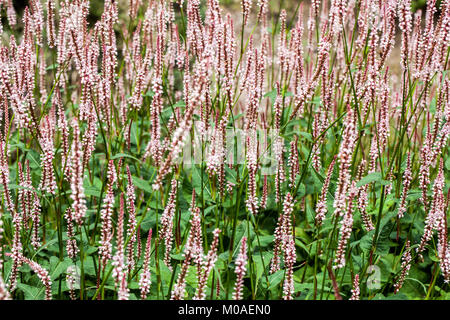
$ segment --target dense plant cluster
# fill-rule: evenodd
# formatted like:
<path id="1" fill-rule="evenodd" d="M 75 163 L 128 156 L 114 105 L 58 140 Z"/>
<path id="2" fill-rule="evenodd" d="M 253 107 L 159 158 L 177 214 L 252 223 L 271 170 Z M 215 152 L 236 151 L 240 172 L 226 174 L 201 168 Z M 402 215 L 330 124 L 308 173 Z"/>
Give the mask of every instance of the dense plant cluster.
<path id="1" fill-rule="evenodd" d="M 449 299 L 450 257 L 447 216 L 450 193 L 447 184 L 449 171 L 450 99 L 449 59 L 450 49 L 450 1 L 426 0 L 426 10 L 412 11 L 411 0 L 316 0 L 291 3 L 244 0 L 238 5 L 226 7 L 217 0 L 106 0 L 102 3 L 88 0 L 31 0 L 22 12 L 16 12 L 12 0 L 0 0 L 1 17 L 0 62 L 0 299 L 352 299 Z M 90 13 L 93 6 L 102 10 L 98 20 Z"/>

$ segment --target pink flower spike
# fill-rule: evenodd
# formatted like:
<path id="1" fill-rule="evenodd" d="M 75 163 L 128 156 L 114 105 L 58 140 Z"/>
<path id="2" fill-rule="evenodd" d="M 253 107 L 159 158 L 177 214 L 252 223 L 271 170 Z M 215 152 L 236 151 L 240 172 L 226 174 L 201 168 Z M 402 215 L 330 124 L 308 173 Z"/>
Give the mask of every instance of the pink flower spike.
<path id="1" fill-rule="evenodd" d="M 235 263 L 236 267 L 235 268 L 235 272 L 237 277 L 234 288 L 233 297 L 234 300 L 241 300 L 243 296 L 243 282 L 246 271 L 247 257 L 247 238 L 243 237 L 241 242 L 241 246 L 237 257 Z"/>

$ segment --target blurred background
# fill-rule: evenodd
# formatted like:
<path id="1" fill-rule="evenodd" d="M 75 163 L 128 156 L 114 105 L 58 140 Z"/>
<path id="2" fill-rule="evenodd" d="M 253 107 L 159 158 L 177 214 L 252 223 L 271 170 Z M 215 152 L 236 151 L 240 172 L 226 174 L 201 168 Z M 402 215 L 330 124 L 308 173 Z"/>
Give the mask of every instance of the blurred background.
<path id="1" fill-rule="evenodd" d="M 276 12 L 280 7 L 288 10 L 292 7 L 294 10 L 298 3 L 299 0 L 269 0 L 270 2 L 271 9 Z M 90 18 L 94 21 L 98 19 L 103 11 L 104 4 L 104 0 L 90 0 Z M 240 10 L 241 4 L 241 0 L 219 0 L 222 6 L 227 7 L 231 9 Z M 20 17 L 24 9 L 28 4 L 29 0 L 12 0 L 14 7 Z M 426 5 L 426 0 L 412 0 L 412 5 L 413 11 L 420 9 L 425 9 Z M 128 0 L 119 0 L 119 3 L 123 5 L 127 5 Z M 309 4 L 311 0 L 305 0 L 304 3 Z M 437 0 L 437 6 L 439 7 L 441 0 Z M 2 19 L 4 16 L 4 9 L 2 9 Z M 40 0 L 44 4 L 47 0 Z M 256 0 L 254 0 L 254 7 L 256 4 Z M 205 0 L 201 0 L 202 3 L 206 2 Z"/>

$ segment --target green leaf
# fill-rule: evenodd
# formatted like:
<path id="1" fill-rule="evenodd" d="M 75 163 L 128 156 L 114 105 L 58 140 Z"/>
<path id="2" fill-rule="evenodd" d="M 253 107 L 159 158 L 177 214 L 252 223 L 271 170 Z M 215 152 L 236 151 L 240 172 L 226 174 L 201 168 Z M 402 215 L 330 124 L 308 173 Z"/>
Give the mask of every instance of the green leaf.
<path id="1" fill-rule="evenodd" d="M 303 137 L 307 140 L 311 142 L 313 142 L 313 139 L 311 134 L 307 132 L 299 132 L 298 134 Z"/>
<path id="2" fill-rule="evenodd" d="M 35 260 L 34 259 L 38 253 L 44 250 L 45 249 L 46 249 L 57 242 L 59 240 L 56 238 L 54 238 L 50 240 L 40 247 L 39 248 L 31 258 L 31 260 Z"/>
<path id="3" fill-rule="evenodd" d="M 254 253 L 252 259 L 255 265 L 256 273 L 256 279 L 255 284 L 256 282 L 255 289 L 255 294 L 256 294 L 258 287 L 259 281 L 263 275 L 264 273 L 264 268 L 265 266 L 267 270 L 267 268 L 273 255 L 269 252 L 264 252 L 261 257 L 260 253 Z M 265 277 L 261 281 L 267 285 L 267 283 Z"/>
<path id="4" fill-rule="evenodd" d="M 30 151 L 26 153 L 26 158 L 31 161 L 30 162 L 29 164 L 31 169 L 35 169 L 40 168 L 39 154 L 34 150 L 28 150 Z"/>
<path id="5" fill-rule="evenodd" d="M 375 252 L 380 255 L 384 255 L 389 253 L 390 248 L 390 244 L 389 235 L 392 229 L 393 229 L 394 224 L 393 222 L 389 220 L 384 226 L 381 231 L 379 235 L 378 240 L 376 244 L 376 248 Z"/>
<path id="6" fill-rule="evenodd" d="M 96 276 L 96 269 L 93 261 L 91 257 L 85 259 L 83 264 L 84 272 L 84 273 L 89 275 L 92 276 Z"/>
<path id="7" fill-rule="evenodd" d="M 128 154 L 123 153 L 119 153 L 111 157 L 111 160 L 118 159 L 116 158 L 121 158 L 125 157 L 126 158 L 130 158 L 134 160 L 139 162 L 139 163 L 142 161 L 137 158 Z"/>
<path id="8" fill-rule="evenodd" d="M 148 181 L 142 179 L 135 176 L 132 176 L 132 181 L 134 185 L 135 186 L 140 189 L 150 193 L 152 193 L 154 192 Z"/>
<path id="9" fill-rule="evenodd" d="M 57 68 L 58 66 L 58 64 L 56 63 L 51 65 L 47 67 L 46 66 L 46 71 L 52 70 Z"/>
<path id="10" fill-rule="evenodd" d="M 175 108 L 180 107 L 184 107 L 186 106 L 185 101 L 181 100 L 180 100 L 174 104 L 173 107 Z"/>
<path id="11" fill-rule="evenodd" d="M 403 293 L 397 293 L 397 294 L 384 298 L 384 300 L 409 300 L 407 295 L 406 295 Z"/>
<path id="12" fill-rule="evenodd" d="M 163 281 L 168 285 L 170 281 L 172 276 L 172 272 L 165 264 L 163 260 L 160 260 L 159 264 L 160 268 L 161 280 Z"/>
<path id="13" fill-rule="evenodd" d="M 62 261 L 60 261 L 58 257 L 53 256 L 51 257 L 50 258 L 50 271 L 51 269 L 50 276 L 52 281 L 55 281 L 60 275 L 66 271 L 68 267 L 72 265 L 73 263 L 71 259 L 67 257 Z"/>
<path id="14" fill-rule="evenodd" d="M 149 90 L 142 96 L 147 97 L 153 97 L 155 93 L 151 90 Z"/>
<path id="15" fill-rule="evenodd" d="M 445 162 L 445 166 L 447 170 L 450 170 L 450 157 L 448 157 Z"/>
<path id="16" fill-rule="evenodd" d="M 184 259 L 184 254 L 181 252 L 176 254 L 171 254 L 170 257 L 175 260 L 183 261 Z"/>
<path id="17" fill-rule="evenodd" d="M 8 187 L 10 190 L 20 189 L 21 190 L 28 190 L 32 191 L 35 189 L 28 187 L 21 186 L 14 184 L 9 184 Z"/>
<path id="18" fill-rule="evenodd" d="M 278 285 L 280 284 L 284 277 L 284 270 L 280 270 L 276 272 L 275 273 L 268 276 L 270 285 L 269 286 L 268 290 L 270 290 L 274 288 Z M 267 285 L 265 281 L 263 281 L 263 285 L 262 283 L 263 288 L 267 288 Z"/>
<path id="19" fill-rule="evenodd" d="M 100 198 L 102 184 L 99 178 L 95 177 L 92 185 L 88 178 L 85 178 L 83 182 L 83 186 L 85 190 L 85 195 L 89 196 L 93 196 L 99 198 Z"/>
<path id="20" fill-rule="evenodd" d="M 320 193 L 323 185 L 318 176 L 313 168 L 310 168 L 309 172 L 311 172 L 305 177 L 306 194 L 313 194 Z"/>
<path id="21" fill-rule="evenodd" d="M 321 103 L 321 98 L 319 97 L 315 97 L 310 101 L 309 102 L 313 104 L 320 105 Z"/>
<path id="22" fill-rule="evenodd" d="M 304 183 L 301 183 L 298 190 L 296 197 L 297 198 L 302 198 L 304 197 L 306 193 L 306 189 Z M 299 175 L 296 179 L 296 185 L 297 183 L 300 178 L 300 177 Z"/>
<path id="23" fill-rule="evenodd" d="M 266 235 L 262 236 L 259 236 L 259 245 L 258 242 L 258 238 L 255 237 L 254 241 L 253 239 L 252 247 L 254 248 L 260 245 L 261 247 L 265 247 L 270 245 L 273 241 L 274 240 L 274 236 L 272 235 Z"/>
<path id="24" fill-rule="evenodd" d="M 382 219 L 380 223 L 380 230 L 377 243 L 376 244 L 376 248 L 375 252 L 378 254 L 383 255 L 388 253 L 390 248 L 391 243 L 389 239 L 389 235 L 394 225 L 394 224 L 391 220 L 397 213 L 391 211 L 385 215 Z M 362 237 L 359 243 L 360 248 L 365 251 L 369 251 L 372 246 L 375 230 L 372 230 Z"/>
<path id="25" fill-rule="evenodd" d="M 356 185 L 358 187 L 374 182 L 379 182 L 384 185 L 386 185 L 390 184 L 390 181 L 384 180 L 383 180 L 380 172 L 374 172 L 370 173 L 361 179 Z"/>
<path id="26" fill-rule="evenodd" d="M 33 287 L 22 283 L 18 283 L 17 286 L 20 289 L 24 292 L 25 296 L 25 300 L 41 300 L 44 298 L 43 291 L 42 291 L 41 295 L 39 288 Z"/>
<path id="27" fill-rule="evenodd" d="M 9 145 L 11 150 L 12 149 L 15 147 L 19 148 L 20 149 L 25 152 L 27 152 L 31 150 L 32 149 L 26 148 L 26 147 L 24 143 L 19 141 L 18 143 L 12 143 Z"/>
<path id="28" fill-rule="evenodd" d="M 246 221 L 241 221 L 241 223 L 237 226 L 235 238 L 235 242 L 234 247 L 233 256 L 235 256 L 241 245 L 241 243 L 243 236 L 247 237 L 247 241 L 248 243 L 251 239 L 248 239 L 248 233 L 249 235 L 248 229 L 248 225 Z M 255 234 L 253 231 L 253 226 L 249 224 L 250 232 L 250 237 L 253 238 L 251 237 Z"/>
<path id="29" fill-rule="evenodd" d="M 139 283 L 135 281 L 134 281 L 128 284 L 128 286 L 129 289 L 139 289 L 140 287 L 139 288 Z"/>
<path id="30" fill-rule="evenodd" d="M 309 256 L 310 254 L 309 249 L 307 247 L 300 239 L 296 237 L 295 242 L 295 244 L 304 250 L 305 250 L 305 251 Z"/>
<path id="31" fill-rule="evenodd" d="M 275 100 L 277 96 L 277 90 L 275 89 L 272 90 L 264 94 L 264 98 L 268 97 L 272 99 L 273 100 Z"/>
<path id="32" fill-rule="evenodd" d="M 198 282 L 197 273 L 197 267 L 196 265 L 192 265 L 188 267 L 187 275 L 186 276 L 186 280 L 187 284 L 191 285 L 192 287 L 196 287 Z M 211 277 L 211 274 L 210 275 Z"/>
<path id="33" fill-rule="evenodd" d="M 99 198 L 101 193 L 96 187 L 92 186 L 86 186 L 85 188 L 84 186 L 85 195 L 88 196 L 93 196 Z"/>
<path id="34" fill-rule="evenodd" d="M 422 195 L 422 194 L 421 190 L 417 189 L 413 189 L 409 191 L 407 196 L 405 200 L 412 201 L 419 199 Z"/>
<path id="35" fill-rule="evenodd" d="M 277 96 L 277 91 L 275 87 L 274 89 L 264 94 L 264 98 L 265 98 L 269 97 L 272 101 L 273 104 Z M 292 96 L 293 96 L 293 93 L 288 91 L 281 91 L 281 95 L 285 97 Z"/>

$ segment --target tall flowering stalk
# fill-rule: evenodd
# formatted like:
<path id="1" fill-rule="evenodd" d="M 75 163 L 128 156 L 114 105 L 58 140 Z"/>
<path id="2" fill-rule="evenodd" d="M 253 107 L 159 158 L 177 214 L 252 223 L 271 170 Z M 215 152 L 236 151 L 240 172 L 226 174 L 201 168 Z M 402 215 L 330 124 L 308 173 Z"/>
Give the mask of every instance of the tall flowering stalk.
<path id="1" fill-rule="evenodd" d="M 444 211 L 445 205 L 443 192 L 445 181 L 443 171 L 443 162 L 441 158 L 438 174 L 434 182 L 433 189 L 433 198 L 430 210 L 427 214 L 425 222 L 424 232 L 419 245 L 416 249 L 417 253 L 421 254 L 425 249 L 425 247 L 432 237 L 434 230 L 442 230 L 446 233 L 446 229 L 444 231 L 445 215 Z M 446 246 L 446 243 L 442 243 L 442 245 Z"/>
<path id="2" fill-rule="evenodd" d="M 351 235 L 353 223 L 353 201 L 356 195 L 357 190 L 355 181 L 350 188 L 348 197 L 346 203 L 346 209 L 345 213 L 341 222 L 341 226 L 339 234 L 339 239 L 338 246 L 336 251 L 335 264 L 334 268 L 342 268 L 345 266 L 346 260 L 345 258 L 347 245 Z"/>
<path id="3" fill-rule="evenodd" d="M 279 215 L 277 226 L 274 232 L 274 242 L 273 257 L 271 263 L 270 272 L 274 273 L 280 269 L 280 265 L 281 259 L 280 254 L 283 253 L 286 261 L 287 256 L 286 250 L 287 244 L 286 240 L 289 240 L 289 236 L 292 235 L 292 229 L 291 216 L 293 213 L 295 203 L 291 194 L 288 192 L 285 197 L 283 204 L 283 212 Z"/>
<path id="4" fill-rule="evenodd" d="M 365 184 L 358 189 L 357 196 L 356 195 L 358 207 L 364 227 L 367 231 L 370 231 L 375 229 L 371 220 L 370 216 L 368 215 L 367 208 L 369 201 L 368 192 L 369 188 L 369 184 Z M 364 172 L 366 162 L 364 159 L 360 164 L 358 172 L 358 178 L 361 178 Z"/>
<path id="5" fill-rule="evenodd" d="M 23 168 L 21 163 L 18 163 L 19 186 L 22 188 L 18 192 L 18 202 L 23 218 L 24 226 L 26 229 L 26 225 L 30 218 L 32 214 L 33 195 L 33 187 L 30 172 L 29 161 L 26 161 L 26 172 L 24 172 Z"/>
<path id="6" fill-rule="evenodd" d="M 150 290 L 151 282 L 150 263 L 151 245 L 152 229 L 150 229 L 148 234 L 146 246 L 142 271 L 139 280 L 139 285 L 141 293 L 141 299 L 144 300 L 146 299 L 148 294 Z"/>
<path id="7" fill-rule="evenodd" d="M 212 146 L 211 151 L 208 156 L 207 164 L 207 168 L 210 174 L 218 175 L 219 191 L 222 197 L 224 195 L 225 173 L 224 169 L 226 158 L 226 127 L 228 120 L 228 112 L 225 113 L 221 120 L 215 125 L 211 139 L 211 144 Z M 202 130 L 206 129 L 206 125 L 202 124 L 203 128 Z"/>
<path id="8" fill-rule="evenodd" d="M 9 151 L 4 137 L 0 139 L 0 177 L 3 188 L 2 192 L 5 200 L 6 207 L 11 214 L 15 213 L 14 205 L 9 188 L 8 183 L 9 185 L 9 176 L 8 155 Z"/>
<path id="9" fill-rule="evenodd" d="M 406 277 L 408 275 L 411 265 L 412 258 L 411 253 L 410 246 L 410 242 L 409 239 L 406 243 L 403 255 L 402 257 L 401 272 L 394 285 L 395 291 L 394 289 L 394 293 L 397 293 L 401 288 L 402 287 Z"/>
<path id="10" fill-rule="evenodd" d="M 200 278 L 201 269 L 203 262 L 204 255 L 203 254 L 203 248 L 202 229 L 200 209 L 196 207 L 195 200 L 195 188 L 192 194 L 192 200 L 191 204 L 190 211 L 192 215 L 191 222 L 191 231 L 193 235 L 193 258 L 197 266 L 197 274 Z"/>
<path id="11" fill-rule="evenodd" d="M 69 175 L 70 171 L 69 137 L 69 128 L 67 120 L 64 112 L 62 100 L 61 96 L 60 87 L 56 85 L 55 90 L 55 98 L 52 102 L 56 104 L 57 108 L 58 121 L 57 122 L 57 129 L 60 133 L 61 137 L 61 146 L 62 150 L 61 157 L 62 163 L 64 170 L 64 175 Z"/>
<path id="12" fill-rule="evenodd" d="M 282 99 L 280 91 L 280 87 L 277 82 L 277 96 L 274 105 L 275 118 L 274 123 L 275 129 L 273 146 L 274 144 L 274 154 L 276 162 L 275 185 L 275 201 L 279 203 L 281 196 L 281 185 L 285 179 L 284 164 L 283 159 L 284 147 L 284 143 L 283 138 L 279 135 L 279 131 L 281 126 L 282 106 Z"/>
<path id="13" fill-rule="evenodd" d="M 248 19 L 252 4 L 252 1 L 254 0 L 242 0 L 242 7 L 243 21 L 244 27 L 247 23 Z"/>
<path id="14" fill-rule="evenodd" d="M 11 300 L 11 296 L 10 292 L 9 292 L 6 284 L 4 281 L 3 276 L 0 275 L 0 300 Z M 0 242 L 3 238 L 3 221 L 2 217 L 3 213 L 4 212 L 0 211 Z M 0 246 L 0 270 L 3 270 L 3 246 Z"/>
<path id="15" fill-rule="evenodd" d="M 319 226 L 320 225 L 322 224 L 327 212 L 327 195 L 331 178 L 333 171 L 336 159 L 336 156 L 335 156 L 329 166 L 326 178 L 324 182 L 319 200 L 316 206 L 316 222 Z"/>
<path id="16" fill-rule="evenodd" d="M 381 84 L 381 94 L 380 105 L 378 115 L 377 128 L 376 133 L 373 138 L 371 143 L 370 154 L 370 167 L 369 172 L 374 172 L 378 166 L 376 161 L 380 155 L 384 152 L 389 136 L 389 88 L 387 83 L 383 83 L 385 84 Z M 384 82 L 388 81 L 387 80 L 388 71 L 386 69 Z M 375 92 L 374 86 L 370 89 L 373 90 L 373 96 L 374 96 Z M 374 97 L 370 98 L 373 102 Z M 373 85 L 376 86 L 376 83 Z"/>
<path id="17" fill-rule="evenodd" d="M 162 164 L 159 170 L 153 186 L 152 186 L 154 190 L 159 190 L 161 186 L 162 181 L 167 174 L 172 171 L 173 161 L 178 157 L 181 152 L 183 147 L 185 144 L 190 130 L 192 125 L 192 117 L 194 109 L 194 106 L 188 107 L 184 117 L 183 121 L 173 134 L 171 143 L 170 145 L 171 147 L 168 155 Z"/>
<path id="18" fill-rule="evenodd" d="M 397 213 L 397 217 L 401 218 L 403 217 L 405 212 L 406 212 L 406 200 L 407 194 L 411 184 L 412 179 L 411 164 L 411 157 L 409 152 L 407 158 L 406 167 L 403 176 L 403 184 L 402 182 L 403 187 L 401 196 L 400 203 Z"/>
<path id="19" fill-rule="evenodd" d="M 13 261 L 9 281 L 9 290 L 11 291 L 15 289 L 17 284 L 17 278 L 19 269 L 22 265 L 23 261 L 22 259 L 23 255 L 23 246 L 21 240 L 21 229 L 22 231 L 21 225 L 22 223 L 20 215 L 16 213 L 13 217 L 14 234 L 13 235 L 13 242 L 11 252 L 12 250 L 11 256 Z"/>
<path id="20" fill-rule="evenodd" d="M 260 21 L 263 19 L 265 19 L 265 17 L 268 7 L 268 0 L 258 0 L 257 2 L 258 8 L 259 6 L 258 17 L 258 21 Z"/>
<path id="21" fill-rule="evenodd" d="M 246 271 L 247 257 L 247 238 L 243 236 L 241 243 L 240 250 L 235 262 L 236 267 L 235 268 L 236 280 L 233 293 L 233 300 L 241 300 L 243 296 L 243 279 L 245 275 Z"/>
<path id="22" fill-rule="evenodd" d="M 57 186 L 56 185 L 55 176 L 53 168 L 54 148 L 53 139 L 54 141 L 54 134 L 55 130 L 53 121 L 50 120 L 49 116 L 46 116 L 43 121 L 43 123 L 40 131 L 42 135 L 41 144 L 43 151 L 41 155 L 41 163 L 42 171 L 40 187 L 41 189 L 53 194 L 54 194 Z"/>
<path id="23" fill-rule="evenodd" d="M 335 215 L 339 217 L 345 212 L 346 195 L 350 184 L 350 175 L 349 170 L 351 163 L 353 153 L 356 143 L 357 133 L 354 113 L 352 109 L 348 108 L 346 120 L 344 124 L 344 130 L 342 136 L 342 141 L 338 155 L 339 167 L 339 173 L 338 182 L 335 194 L 333 205 L 335 209 Z"/>
<path id="24" fill-rule="evenodd" d="M 185 296 L 186 278 L 189 266 L 194 255 L 195 245 L 196 241 L 195 238 L 195 233 L 194 226 L 196 222 L 196 217 L 194 213 L 191 218 L 191 227 L 188 238 L 184 247 L 184 259 L 182 264 L 181 269 L 176 282 L 174 285 L 171 295 L 171 300 L 182 300 Z"/>
<path id="25" fill-rule="evenodd" d="M 120 201 L 120 208 L 119 212 L 117 228 L 116 245 L 116 252 L 114 256 L 112 261 L 113 269 L 112 275 L 115 281 L 115 285 L 118 290 L 118 300 L 128 300 L 129 296 L 129 290 L 127 286 L 127 266 L 125 261 L 124 242 L 123 233 L 124 235 L 124 196 L 121 192 Z"/>
<path id="26" fill-rule="evenodd" d="M 289 162 L 290 170 L 289 181 L 290 183 L 289 185 L 292 189 L 295 185 L 295 181 L 296 177 L 299 173 L 299 158 L 297 146 L 298 144 L 298 136 L 295 136 L 294 140 L 290 142 L 290 153 Z"/>
<path id="27" fill-rule="evenodd" d="M 45 288 L 45 300 L 52 300 L 52 282 L 49 274 L 48 271 L 36 262 L 29 259 L 23 256 L 20 257 L 21 263 L 25 263 L 29 265 L 31 269 L 35 272 L 44 286 Z"/>
<path id="28" fill-rule="evenodd" d="M 168 200 L 160 221 L 161 225 L 161 229 L 159 231 L 159 239 L 165 243 L 164 263 L 171 269 L 170 262 L 170 252 L 172 248 L 173 236 L 173 221 L 175 213 L 176 207 L 177 182 L 177 180 L 173 179 L 171 183 L 171 189 Z"/>
<path id="29" fill-rule="evenodd" d="M 39 235 L 39 229 L 41 225 L 40 223 L 41 213 L 41 208 L 40 199 L 36 191 L 33 191 L 32 206 L 31 213 L 30 211 L 32 221 L 33 223 L 33 227 L 31 237 L 31 243 L 34 249 L 37 250 L 41 245 L 41 243 Z M 27 221 L 23 221 L 24 223 Z"/>
<path id="30" fill-rule="evenodd" d="M 75 259 L 78 252 L 79 251 L 75 237 L 74 227 L 73 222 L 74 224 L 74 219 L 72 211 L 72 209 L 68 207 L 64 216 L 67 222 L 67 235 L 66 250 L 68 255 L 71 259 Z"/>
<path id="31" fill-rule="evenodd" d="M 126 198 L 126 202 L 128 213 L 127 236 L 130 237 L 127 248 L 127 255 L 129 271 L 133 270 L 135 263 L 135 244 L 137 239 L 136 236 L 136 230 L 137 224 L 136 217 L 135 200 L 136 198 L 130 170 L 128 165 L 126 169 L 127 171 L 127 179 Z"/>
<path id="32" fill-rule="evenodd" d="M 296 261 L 296 253 L 294 237 L 292 234 L 284 235 L 285 248 L 284 249 L 284 255 L 285 269 L 286 269 L 284 282 L 283 287 L 283 300 L 291 300 L 294 298 L 292 297 L 294 290 L 293 267 Z"/>
<path id="33" fill-rule="evenodd" d="M 47 26 L 47 34 L 48 44 L 51 49 L 55 46 L 56 37 L 55 18 L 55 1 L 53 0 L 47 0 L 47 20 L 46 18 Z"/>
<path id="34" fill-rule="evenodd" d="M 203 263 L 202 262 L 202 267 L 201 271 L 199 275 L 198 287 L 195 294 L 194 299 L 197 300 L 204 300 L 206 297 L 206 289 L 205 289 L 207 281 L 212 270 L 219 255 L 217 254 L 220 229 L 216 228 L 213 232 L 213 240 L 210 249 L 207 254 Z"/>
<path id="35" fill-rule="evenodd" d="M 93 112 L 92 112 L 87 116 L 88 120 L 88 125 L 84 134 L 82 141 L 83 157 L 82 155 L 83 163 L 83 169 L 87 167 L 88 163 L 95 148 L 95 141 L 97 134 L 97 119 Z"/>
<path id="36" fill-rule="evenodd" d="M 8 290 L 7 289 L 6 285 L 2 277 L 0 277 L 0 300 L 11 300 L 11 296 Z"/>
<path id="37" fill-rule="evenodd" d="M 4 139 L 6 135 L 6 128 L 3 135 L 3 136 L 0 140 L 0 166 L 1 182 L 3 186 L 3 195 L 6 203 L 6 207 L 12 216 L 13 234 L 13 238 L 11 250 L 12 251 L 11 255 L 13 261 L 9 281 L 9 290 L 11 291 L 15 289 L 17 284 L 18 269 L 22 266 L 23 248 L 21 237 L 23 222 L 23 214 L 16 212 L 11 196 L 8 185 L 9 179 L 9 170 L 7 154 L 8 152 L 6 143 Z"/>
<path id="38" fill-rule="evenodd" d="M 117 178 L 113 160 L 109 160 L 108 167 L 107 177 L 108 181 L 106 189 L 106 193 L 105 197 L 103 201 L 103 206 L 100 212 L 102 223 L 101 231 L 101 235 L 99 251 L 100 260 L 101 264 L 104 268 L 112 256 L 112 240 L 113 236 L 112 227 L 112 218 L 114 206 L 115 199 L 114 194 L 114 183 L 116 182 Z"/>
<path id="39" fill-rule="evenodd" d="M 78 120 L 75 118 L 72 124 L 73 130 L 73 140 L 71 149 L 70 174 L 71 175 L 70 182 L 72 192 L 71 196 L 72 202 L 72 210 L 75 222 L 76 221 L 80 226 L 83 222 L 83 218 L 85 217 L 87 208 L 86 203 L 83 184 L 83 158 L 82 147 L 80 139 L 80 132 Z"/>
<path id="40" fill-rule="evenodd" d="M 268 190 L 268 182 L 267 175 L 264 175 L 263 182 L 263 187 L 262 194 L 260 202 L 260 207 L 261 209 L 265 209 L 267 204 Z"/>
<path id="41" fill-rule="evenodd" d="M 438 235 L 438 241 L 437 248 L 440 265 L 445 281 L 448 282 L 450 281 L 450 258 L 449 250 L 447 220 L 446 209 L 449 203 L 444 201 L 446 200 L 443 192 L 443 188 L 445 184 L 445 179 L 443 169 L 443 160 L 441 157 L 440 161 L 438 174 L 436 178 L 434 187 L 433 200 L 430 213 L 434 213 L 435 219 L 434 227 L 437 231 Z"/>
<path id="42" fill-rule="evenodd" d="M 359 274 L 356 274 L 353 281 L 353 288 L 352 291 L 351 289 L 352 295 L 350 298 L 350 300 L 358 300 L 360 299 L 360 295 L 359 278 Z"/>
<path id="43" fill-rule="evenodd" d="M 77 275 L 77 271 L 76 267 L 72 266 L 67 269 L 66 279 L 69 290 L 69 295 L 71 299 L 72 300 L 76 300 L 75 290 L 75 286 L 77 281 L 76 277 Z"/>
<path id="44" fill-rule="evenodd" d="M 248 198 L 246 201 L 247 208 L 249 212 L 253 214 L 257 214 L 259 202 L 256 193 L 257 189 L 256 180 L 256 176 L 258 168 L 257 159 L 257 141 L 256 130 L 251 130 L 247 142 L 248 147 L 247 152 L 247 165 L 249 173 L 248 172 L 249 177 L 248 186 Z"/>
<path id="45" fill-rule="evenodd" d="M 408 59 L 409 51 L 409 42 L 410 34 L 412 30 L 412 16 L 410 8 L 411 8 L 411 0 L 398 1 L 398 8 L 399 26 L 402 32 L 402 37 L 401 60 L 401 65 L 403 69 L 407 68 Z"/>
<path id="46" fill-rule="evenodd" d="M 163 94 L 162 85 L 162 57 L 163 45 L 164 47 L 162 32 L 161 28 L 158 28 L 158 33 L 156 42 L 155 71 L 155 75 L 153 81 L 153 90 L 155 94 L 152 101 L 151 110 L 152 121 L 151 142 L 150 148 L 153 159 L 157 165 L 161 162 L 162 154 L 160 138 L 160 123 L 159 116 L 162 110 L 162 92 Z"/>

